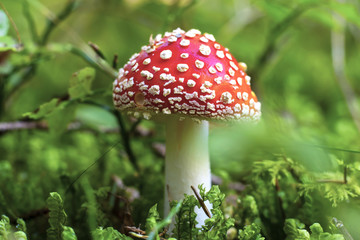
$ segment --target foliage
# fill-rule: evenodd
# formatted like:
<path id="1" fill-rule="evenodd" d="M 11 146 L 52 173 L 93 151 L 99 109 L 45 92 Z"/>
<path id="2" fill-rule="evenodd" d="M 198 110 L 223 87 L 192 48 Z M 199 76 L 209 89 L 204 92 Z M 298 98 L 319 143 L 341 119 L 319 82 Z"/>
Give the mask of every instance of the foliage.
<path id="1" fill-rule="evenodd" d="M 152 1 L 146 0 L 102 1 L 64 0 L 57 1 L 3 0 L 0 6 L 0 239 L 165 239 L 358 239 L 360 235 L 358 226 L 360 185 L 360 113 L 359 50 L 360 5 L 357 1 L 317 0 L 236 1 L 164 0 Z M 212 170 L 219 186 L 215 186 L 208 192 L 200 188 L 201 199 L 212 203 L 211 216 L 202 227 L 197 227 L 194 207 L 200 207 L 199 199 L 189 195 L 182 202 L 174 202 L 170 214 L 164 217 L 162 211 L 164 190 L 163 159 L 164 130 L 160 122 L 135 120 L 113 109 L 111 85 L 117 71 L 146 41 L 150 35 L 172 30 L 178 27 L 185 29 L 196 28 L 213 34 L 220 43 L 229 48 L 236 58 L 247 63 L 254 90 L 262 103 L 263 114 L 262 121 L 255 125 L 248 124 L 212 123 L 210 137 L 210 151 Z M 172 232 L 167 230 L 172 223 L 174 227 Z M 329 219 L 339 219 L 334 225 Z"/>

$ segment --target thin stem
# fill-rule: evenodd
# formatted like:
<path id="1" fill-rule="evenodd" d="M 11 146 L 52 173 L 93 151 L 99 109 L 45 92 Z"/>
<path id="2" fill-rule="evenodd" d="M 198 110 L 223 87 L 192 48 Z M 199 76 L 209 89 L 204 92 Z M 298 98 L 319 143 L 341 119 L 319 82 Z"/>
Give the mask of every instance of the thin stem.
<path id="1" fill-rule="evenodd" d="M 272 58 L 276 49 L 276 43 L 280 37 L 294 22 L 300 16 L 306 11 L 312 7 L 316 6 L 316 3 L 307 3 L 305 4 L 301 4 L 292 11 L 280 22 L 273 27 L 270 31 L 267 38 L 266 44 L 262 52 L 259 56 L 253 68 L 255 71 L 248 74 L 252 76 L 257 79 L 259 74 L 265 67 L 265 66 Z"/>
<path id="2" fill-rule="evenodd" d="M 350 85 L 347 79 L 345 71 L 345 35 L 344 30 L 346 25 L 346 21 L 338 15 L 334 14 L 333 16 L 335 21 L 337 22 L 340 27 L 337 30 L 333 29 L 331 33 L 331 43 L 332 61 L 334 70 L 336 77 L 337 82 L 346 102 L 348 109 L 355 124 L 359 132 L 360 130 L 360 108 L 357 102 L 356 95 Z"/>
<path id="3" fill-rule="evenodd" d="M 139 171 L 140 169 L 133 151 L 131 145 L 129 131 L 127 131 L 123 118 L 120 112 L 115 110 L 114 113 L 120 128 L 120 131 L 123 142 L 124 147 L 127 154 L 131 163 L 136 170 Z"/>
<path id="4" fill-rule="evenodd" d="M 34 43 L 39 43 L 39 35 L 38 37 L 36 26 L 33 18 L 29 10 L 30 9 L 29 5 L 28 0 L 24 0 L 26 1 L 23 1 L 23 11 L 24 15 L 27 20 L 32 39 L 33 39 Z"/>
<path id="5" fill-rule="evenodd" d="M 46 45 L 47 42 L 51 33 L 56 27 L 59 23 L 65 19 L 71 14 L 74 9 L 76 5 L 76 0 L 69 0 L 68 2 L 63 9 L 57 16 L 54 20 L 49 18 L 47 26 L 42 35 L 40 43 L 42 45 Z"/>

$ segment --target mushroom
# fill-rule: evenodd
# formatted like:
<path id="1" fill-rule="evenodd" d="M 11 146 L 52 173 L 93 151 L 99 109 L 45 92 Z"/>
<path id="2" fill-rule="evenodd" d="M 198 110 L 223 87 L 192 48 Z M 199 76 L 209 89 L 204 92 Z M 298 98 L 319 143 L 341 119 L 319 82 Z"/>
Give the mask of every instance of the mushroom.
<path id="1" fill-rule="evenodd" d="M 120 71 L 117 78 L 113 84 L 113 101 L 116 109 L 130 113 L 137 117 L 162 119 L 166 126 L 165 187 L 165 215 L 169 212 L 169 201 L 182 199 L 185 194 L 192 194 L 191 185 L 196 187 L 201 183 L 208 191 L 211 186 L 211 176 L 208 145 L 209 120 L 259 120 L 261 113 L 261 105 L 250 86 L 250 78 L 246 73 L 246 64 L 237 62 L 233 55 L 225 48 L 216 41 L 213 35 L 193 29 L 186 32 L 178 28 L 171 32 L 166 32 L 163 36 L 159 34 L 154 39 L 151 35 L 148 45 L 142 47 L 140 53 L 135 53 Z M 200 225 L 204 223 L 206 216 L 202 209 L 197 209 L 197 220 Z"/>

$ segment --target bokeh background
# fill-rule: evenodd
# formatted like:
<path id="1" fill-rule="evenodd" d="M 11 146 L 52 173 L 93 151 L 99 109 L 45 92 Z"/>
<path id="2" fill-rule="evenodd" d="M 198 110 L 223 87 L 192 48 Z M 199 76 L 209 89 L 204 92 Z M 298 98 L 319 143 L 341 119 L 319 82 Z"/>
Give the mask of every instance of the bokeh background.
<path id="1" fill-rule="evenodd" d="M 118 67 L 122 67 L 133 53 L 140 51 L 140 47 L 148 42 L 149 36 L 179 28 L 187 30 L 193 28 L 213 34 L 219 43 L 229 48 L 238 61 L 246 62 L 253 88 L 262 104 L 262 120 L 256 124 L 215 122 L 211 124 L 210 142 L 212 169 L 223 191 L 228 194 L 250 194 L 255 196 L 267 239 L 282 239 L 282 221 L 277 214 L 300 219 L 307 224 L 318 222 L 330 230 L 333 217 L 341 220 L 354 239 L 360 238 L 359 221 L 360 131 L 360 2 L 356 0 L 331 1 L 315 0 L 154 0 L 79 0 L 75 1 L 15 0 L 2 0 L 1 5 L 11 19 L 2 13 L 0 28 L 4 30 L 0 40 L 9 44 L 1 45 L 0 84 L 0 212 L 13 219 L 25 218 L 31 236 L 44 236 L 47 227 L 46 200 L 50 192 L 58 192 L 63 196 L 70 223 L 79 235 L 98 226 L 126 226 L 122 212 L 113 213 L 106 200 L 106 191 L 117 191 L 131 199 L 132 223 L 137 225 L 146 219 L 147 209 L 157 202 L 161 204 L 163 193 L 163 167 L 164 129 L 159 122 L 133 120 L 122 114 L 121 121 L 112 111 L 111 91 L 114 71 L 111 67 L 114 55 L 118 56 Z M 90 90 L 74 103 L 69 103 L 68 91 L 73 74 L 86 67 L 93 67 L 96 71 Z M 312 196 L 312 216 L 300 216 L 303 205 L 299 206 L 299 199 L 304 198 L 304 191 Z M 282 210 L 264 204 L 270 195 L 277 201 L 282 199 Z M 55 97 L 58 104 L 38 115 L 40 105 L 50 102 Z M 96 44 L 106 59 L 100 59 L 88 42 Z M 245 191 L 229 187 L 230 182 L 250 187 Z M 109 211 L 97 212 L 90 207 L 101 205 Z M 128 142 L 135 156 L 129 157 Z M 264 186 L 257 189 L 257 180 Z M 86 169 L 85 174 L 77 178 Z"/>

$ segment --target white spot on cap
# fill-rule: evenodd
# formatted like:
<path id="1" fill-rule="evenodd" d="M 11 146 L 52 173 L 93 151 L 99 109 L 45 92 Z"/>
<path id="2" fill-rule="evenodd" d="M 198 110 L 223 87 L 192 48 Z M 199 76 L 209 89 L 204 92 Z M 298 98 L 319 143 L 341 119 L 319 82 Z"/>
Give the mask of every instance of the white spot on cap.
<path id="1" fill-rule="evenodd" d="M 250 85 L 250 83 L 251 77 L 247 75 L 246 74 L 245 79 L 247 84 Z"/>
<path id="2" fill-rule="evenodd" d="M 222 78 L 223 77 L 218 77 L 213 80 L 218 84 L 221 84 Z"/>
<path id="3" fill-rule="evenodd" d="M 229 68 L 229 72 L 230 76 L 234 76 L 235 75 L 235 71 L 231 68 Z"/>
<path id="4" fill-rule="evenodd" d="M 199 60 L 196 60 L 195 63 L 196 67 L 200 69 L 202 69 L 204 66 L 204 62 Z"/>
<path id="5" fill-rule="evenodd" d="M 211 34 L 205 33 L 205 35 L 204 33 L 205 37 L 212 41 L 216 41 L 213 35 Z"/>
<path id="6" fill-rule="evenodd" d="M 186 32 L 185 35 L 186 36 L 190 38 L 192 38 L 196 36 L 196 33 L 194 31 L 190 30 Z"/>
<path id="7" fill-rule="evenodd" d="M 165 87 L 163 90 L 163 96 L 165 97 L 171 93 L 171 89 L 167 89 Z"/>
<path id="8" fill-rule="evenodd" d="M 238 77 L 237 80 L 238 83 L 241 87 L 242 83 L 242 78 Z"/>
<path id="9" fill-rule="evenodd" d="M 226 56 L 224 56 L 224 52 L 219 50 L 217 51 L 216 52 L 216 56 L 220 58 L 221 59 L 222 59 Z"/>
<path id="10" fill-rule="evenodd" d="M 181 92 L 185 89 L 184 88 L 183 86 L 178 86 L 174 88 L 174 94 L 183 94 L 183 92 Z"/>
<path id="11" fill-rule="evenodd" d="M 216 73 L 216 69 L 212 66 L 207 70 L 212 74 L 215 74 Z"/>
<path id="12" fill-rule="evenodd" d="M 187 53 L 181 53 L 180 57 L 183 58 L 188 58 L 189 56 L 189 54 Z"/>
<path id="13" fill-rule="evenodd" d="M 200 78 L 200 75 L 196 73 L 194 73 L 191 75 L 198 79 Z"/>
<path id="14" fill-rule="evenodd" d="M 186 64 L 177 64 L 177 70 L 181 72 L 186 72 L 189 68 L 190 67 Z"/>
<path id="15" fill-rule="evenodd" d="M 233 68 L 237 71 L 239 69 L 237 65 L 232 61 L 230 61 L 230 64 L 232 68 Z"/>
<path id="16" fill-rule="evenodd" d="M 170 50 L 164 50 L 160 53 L 160 57 L 165 60 L 166 59 L 170 59 L 172 55 L 172 51 Z"/>
<path id="17" fill-rule="evenodd" d="M 207 43 L 209 41 L 206 37 L 202 36 L 200 39 L 200 41 L 205 42 L 203 43 Z"/>
<path id="18" fill-rule="evenodd" d="M 170 104 L 174 104 L 174 102 L 181 102 L 182 100 L 182 98 L 180 97 L 169 97 L 168 100 L 170 103 Z"/>
<path id="19" fill-rule="evenodd" d="M 233 97 L 232 96 L 230 92 L 223 92 L 221 96 L 220 101 L 224 103 L 225 104 L 229 104 L 233 102 L 235 100 L 231 98 Z"/>
<path id="20" fill-rule="evenodd" d="M 175 36 L 170 36 L 168 39 L 169 42 L 176 42 L 177 41 L 177 37 Z"/>
<path id="21" fill-rule="evenodd" d="M 228 82 L 232 85 L 236 85 L 236 81 L 232 79 L 233 80 L 231 80 Z"/>
<path id="22" fill-rule="evenodd" d="M 242 94 L 243 100 L 247 101 L 248 100 L 248 96 L 249 96 L 247 92 L 245 92 Z"/>
<path id="23" fill-rule="evenodd" d="M 138 65 L 137 61 L 135 64 L 131 69 L 131 71 L 135 71 L 137 69 Z"/>
<path id="24" fill-rule="evenodd" d="M 149 90 L 148 90 L 150 94 L 155 95 L 159 95 L 160 93 L 160 89 L 158 85 L 155 85 L 151 86 Z"/>
<path id="25" fill-rule="evenodd" d="M 243 103 L 242 106 L 242 114 L 245 115 L 249 115 L 250 110 L 249 106 Z"/>
<path id="26" fill-rule="evenodd" d="M 234 107 L 234 112 L 240 112 L 241 110 L 241 106 L 238 102 Z"/>
<path id="27" fill-rule="evenodd" d="M 253 98 L 251 98 L 249 102 L 249 106 L 252 107 L 254 107 L 254 104 L 255 102 Z"/>
<path id="28" fill-rule="evenodd" d="M 151 68 L 156 72 L 160 70 L 161 68 L 154 66 Z"/>
<path id="29" fill-rule="evenodd" d="M 256 111 L 260 111 L 261 109 L 261 103 L 259 102 L 255 102 L 254 107 L 254 108 Z"/>
<path id="30" fill-rule="evenodd" d="M 206 81 L 204 83 L 205 88 L 206 86 L 207 88 L 212 86 L 214 84 L 210 83 L 212 82 Z"/>
<path id="31" fill-rule="evenodd" d="M 180 83 L 181 82 L 184 82 L 185 78 L 179 78 Z"/>
<path id="32" fill-rule="evenodd" d="M 216 43 L 214 45 L 215 50 L 216 49 L 220 49 L 221 48 L 220 44 Z"/>
<path id="33" fill-rule="evenodd" d="M 169 72 L 169 68 L 164 68 L 165 73 L 166 72 Z"/>
<path id="34" fill-rule="evenodd" d="M 193 93 L 189 93 L 185 92 L 185 99 L 189 100 L 190 99 L 194 98 L 198 98 L 198 92 L 194 91 Z"/>
<path id="35" fill-rule="evenodd" d="M 150 58 L 146 58 L 143 62 L 144 65 L 148 65 L 151 61 L 151 59 Z"/>
<path id="36" fill-rule="evenodd" d="M 200 53 L 205 56 L 209 56 L 211 52 L 211 50 L 209 46 L 202 44 L 199 48 Z"/>
<path id="37" fill-rule="evenodd" d="M 171 114 L 171 110 L 169 108 L 165 108 L 161 110 L 163 111 L 162 112 L 165 114 Z"/>
<path id="38" fill-rule="evenodd" d="M 190 87 L 194 87 L 196 84 L 196 82 L 194 80 L 190 79 L 187 81 L 187 85 Z"/>
<path id="39" fill-rule="evenodd" d="M 223 71 L 223 65 L 220 63 L 216 63 L 215 65 L 216 69 L 220 72 Z"/>
<path id="40" fill-rule="evenodd" d="M 184 46 L 189 46 L 190 44 L 190 40 L 186 39 L 182 39 L 180 42 L 180 45 L 186 47 Z"/>
<path id="41" fill-rule="evenodd" d="M 207 105 L 207 109 L 209 109 L 213 111 L 217 110 L 215 108 L 215 104 L 209 103 L 208 101 Z"/>
<path id="42" fill-rule="evenodd" d="M 158 98 L 155 98 L 152 102 L 156 104 L 163 103 L 164 103 L 164 101 Z"/>
<path id="43" fill-rule="evenodd" d="M 232 58 L 231 54 L 227 53 L 226 52 L 226 57 L 230 60 L 232 60 Z"/>
<path id="44" fill-rule="evenodd" d="M 140 71 L 142 72 L 140 73 L 142 77 L 146 77 L 147 80 L 151 80 L 153 78 L 153 74 L 150 72 L 146 70 L 142 70 L 144 71 Z"/>

